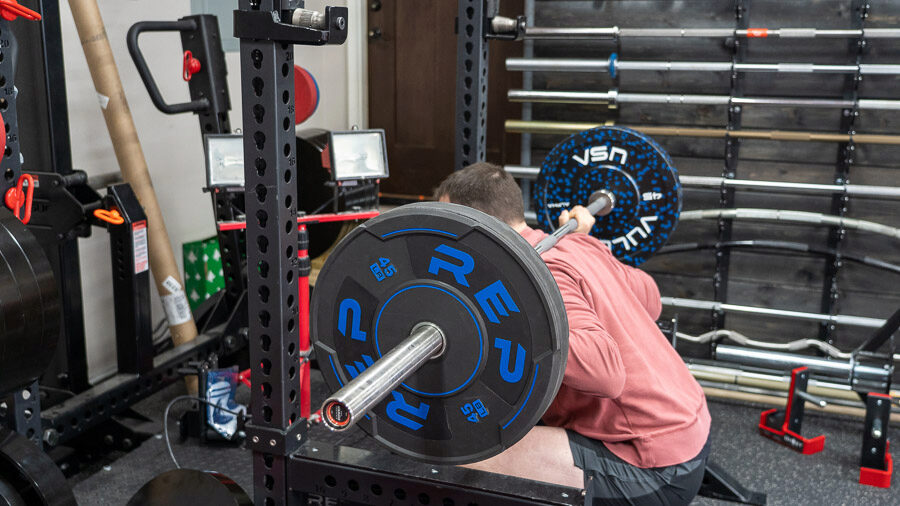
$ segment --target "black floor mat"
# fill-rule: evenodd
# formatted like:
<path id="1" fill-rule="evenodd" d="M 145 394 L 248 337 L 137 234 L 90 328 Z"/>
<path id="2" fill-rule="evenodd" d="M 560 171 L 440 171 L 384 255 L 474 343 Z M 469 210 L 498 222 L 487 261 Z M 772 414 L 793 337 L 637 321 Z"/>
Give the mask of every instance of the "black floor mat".
<path id="1" fill-rule="evenodd" d="M 826 434 L 825 451 L 815 455 L 801 455 L 760 436 L 756 427 L 762 407 L 711 400 L 709 405 L 713 421 L 711 458 L 750 489 L 767 493 L 770 505 L 803 504 L 900 505 L 900 492 L 893 489 L 879 489 L 858 484 L 858 462 L 861 445 L 862 420 L 807 415 L 803 430 L 806 436 Z M 123 505 L 146 482 L 156 475 L 173 468 L 161 434 L 89 476 L 83 473 L 70 479 L 79 503 L 84 506 Z M 169 428 L 173 438 L 173 450 L 182 467 L 217 471 L 232 478 L 252 496 L 251 453 L 240 448 L 202 447 L 190 441 L 182 445 L 175 441 L 177 416 L 184 410 L 173 407 Z M 311 428 L 311 438 L 378 451 L 386 451 L 360 430 L 355 429 L 345 434 L 336 434 L 319 426 Z M 160 421 L 167 401 L 183 392 L 180 383 L 137 405 L 135 410 Z M 313 372 L 313 407 L 324 400 L 326 393 L 320 374 Z M 729 504 L 699 497 L 695 504 Z M 244 389 L 238 397 L 245 400 L 249 392 Z"/>

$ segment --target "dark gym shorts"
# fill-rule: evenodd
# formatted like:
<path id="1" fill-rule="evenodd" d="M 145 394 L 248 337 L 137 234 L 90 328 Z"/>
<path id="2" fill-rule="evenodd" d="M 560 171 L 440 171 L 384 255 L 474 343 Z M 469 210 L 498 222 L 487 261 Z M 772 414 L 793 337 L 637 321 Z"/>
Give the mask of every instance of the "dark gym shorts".
<path id="1" fill-rule="evenodd" d="M 566 430 L 575 465 L 584 471 L 585 505 L 688 505 L 696 495 L 702 483 L 710 447 L 709 439 L 696 457 L 685 463 L 664 467 L 644 469 L 631 465 L 610 452 L 602 442 L 588 438 L 570 430 Z"/>

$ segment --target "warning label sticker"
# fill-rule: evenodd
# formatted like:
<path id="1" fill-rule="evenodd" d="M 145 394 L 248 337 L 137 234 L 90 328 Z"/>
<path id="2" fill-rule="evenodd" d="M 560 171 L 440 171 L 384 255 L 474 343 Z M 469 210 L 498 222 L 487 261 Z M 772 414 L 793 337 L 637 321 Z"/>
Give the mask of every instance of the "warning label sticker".
<path id="1" fill-rule="evenodd" d="M 134 260 L 135 274 L 141 273 L 149 269 L 149 255 L 147 233 L 147 222 L 143 220 L 137 222 L 132 225 L 133 242 L 134 252 Z"/>

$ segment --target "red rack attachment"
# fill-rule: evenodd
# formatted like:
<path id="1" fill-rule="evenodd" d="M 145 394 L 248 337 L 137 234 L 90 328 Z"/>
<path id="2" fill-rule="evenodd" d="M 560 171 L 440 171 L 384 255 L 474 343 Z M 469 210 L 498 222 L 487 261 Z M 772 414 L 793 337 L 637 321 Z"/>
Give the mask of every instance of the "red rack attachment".
<path id="1" fill-rule="evenodd" d="M 803 454 L 813 454 L 823 450 L 826 436 L 822 435 L 811 438 L 806 438 L 800 434 L 804 412 L 805 402 L 812 402 L 822 407 L 826 404 L 824 400 L 806 393 L 809 377 L 808 367 L 799 367 L 792 371 L 788 402 L 785 410 L 777 409 L 772 409 L 762 412 L 758 426 L 762 435 Z"/>
<path id="2" fill-rule="evenodd" d="M 22 174 L 19 178 L 16 186 L 9 188 L 5 195 L 4 202 L 6 206 L 12 210 L 15 217 L 20 219 L 24 225 L 30 221 L 35 183 L 35 178 L 29 174 Z M 27 181 L 27 188 L 24 186 Z"/>
<path id="3" fill-rule="evenodd" d="M 36 21 L 41 19 L 41 15 L 37 12 L 21 5 L 15 0 L 0 0 L 0 17 L 8 21 L 12 21 L 21 16 L 25 19 Z"/>
<path id="4" fill-rule="evenodd" d="M 193 75 L 201 71 L 201 63 L 199 59 L 194 58 L 191 51 L 187 50 L 183 54 L 183 77 L 184 81 L 190 81 Z"/>
<path id="5" fill-rule="evenodd" d="M 889 450 L 889 442 L 887 434 L 892 399 L 889 395 L 878 393 L 868 393 L 866 401 L 866 419 L 860 463 L 859 483 L 882 488 L 889 488 L 893 469 L 893 462 Z"/>

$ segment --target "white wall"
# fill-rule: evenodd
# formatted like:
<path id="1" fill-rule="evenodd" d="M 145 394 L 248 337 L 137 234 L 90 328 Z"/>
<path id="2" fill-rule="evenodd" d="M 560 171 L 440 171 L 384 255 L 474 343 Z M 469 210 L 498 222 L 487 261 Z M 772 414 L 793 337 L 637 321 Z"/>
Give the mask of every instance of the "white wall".
<path id="1" fill-rule="evenodd" d="M 200 132 L 195 115 L 166 116 L 152 105 L 128 53 L 125 41 L 126 32 L 133 23 L 146 20 L 172 20 L 191 14 L 189 0 L 98 0 L 107 31 L 177 259 L 181 266 L 181 243 L 209 237 L 215 232 L 209 195 L 200 191 L 206 181 Z M 298 47 L 294 59 L 316 76 L 322 94 L 318 110 L 302 127 L 347 129 L 354 125 L 365 126 L 366 111 L 365 26 L 363 3 L 349 0 L 327 2 L 331 5 L 351 4 L 350 27 L 355 29 L 345 45 L 320 48 Z M 119 170 L 67 2 L 60 2 L 73 164 L 91 176 Z M 80 242 L 88 359 L 92 380 L 115 371 L 115 347 L 112 288 L 108 236 L 96 229 L 93 236 Z M 141 36 L 141 47 L 163 95 L 170 103 L 188 100 L 187 87 L 180 77 L 182 56 L 180 38 L 174 33 L 162 34 L 148 33 Z M 226 53 L 232 108 L 231 118 L 232 128 L 241 127 L 239 53 Z M 156 322 L 164 316 L 154 287 L 152 316 Z M 308 8 L 321 9 L 325 2 L 318 0 L 306 3 Z"/>
<path id="2" fill-rule="evenodd" d="M 296 46 L 294 58 L 296 64 L 307 69 L 316 79 L 320 89 L 320 100 L 318 108 L 309 120 L 298 126 L 298 129 L 317 127 L 332 130 L 345 130 L 355 125 L 364 128 L 367 124 L 368 109 L 367 100 L 367 76 L 366 57 L 367 51 L 366 2 L 358 0 L 307 0 L 306 8 L 323 12 L 325 5 L 348 7 L 350 23 L 348 27 L 349 33 L 347 43 L 340 46 L 313 47 L 309 46 Z"/>

